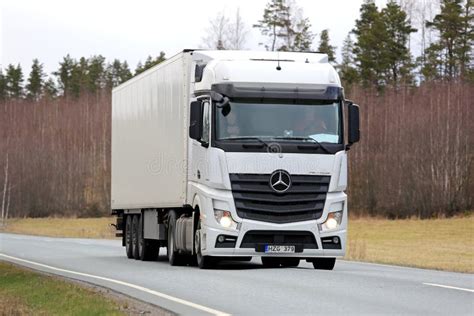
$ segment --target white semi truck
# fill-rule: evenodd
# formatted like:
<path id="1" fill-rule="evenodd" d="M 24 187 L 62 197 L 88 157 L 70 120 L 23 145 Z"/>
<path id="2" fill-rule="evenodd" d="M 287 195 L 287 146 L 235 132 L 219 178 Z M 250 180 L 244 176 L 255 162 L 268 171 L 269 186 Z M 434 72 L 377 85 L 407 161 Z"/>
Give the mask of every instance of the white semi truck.
<path id="1" fill-rule="evenodd" d="M 152 260 L 157 258 L 160 247 L 166 247 L 170 265 L 196 264 L 201 268 L 211 268 L 220 260 L 249 260 L 253 257 L 261 257 L 263 265 L 273 267 L 297 266 L 302 258 L 312 263 L 316 269 L 333 269 L 336 259 L 345 255 L 348 212 L 346 191 L 347 183 L 347 151 L 359 138 L 359 107 L 345 99 L 338 75 L 325 54 L 290 52 L 186 50 L 120 85 L 112 92 L 111 201 L 112 214 L 117 216 L 117 236 L 121 236 L 128 258 Z"/>

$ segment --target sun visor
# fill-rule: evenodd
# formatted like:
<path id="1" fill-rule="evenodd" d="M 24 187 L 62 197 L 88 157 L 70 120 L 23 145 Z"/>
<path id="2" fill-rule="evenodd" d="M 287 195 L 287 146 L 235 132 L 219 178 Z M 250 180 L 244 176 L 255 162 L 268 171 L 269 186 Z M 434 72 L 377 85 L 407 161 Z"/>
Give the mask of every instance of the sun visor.
<path id="1" fill-rule="evenodd" d="M 211 90 L 231 98 L 248 98 L 271 99 L 316 100 L 339 100 L 343 98 L 342 88 L 337 86 L 310 84 L 275 84 L 269 83 L 265 84 L 257 83 L 242 83 L 220 83 L 212 85 Z"/>

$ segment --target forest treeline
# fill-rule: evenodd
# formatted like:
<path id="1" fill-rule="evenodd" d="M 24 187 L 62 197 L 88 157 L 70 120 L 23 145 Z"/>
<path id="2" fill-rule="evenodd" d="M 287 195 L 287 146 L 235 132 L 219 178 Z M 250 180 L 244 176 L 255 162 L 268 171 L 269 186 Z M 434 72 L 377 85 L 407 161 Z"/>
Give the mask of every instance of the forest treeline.
<path id="1" fill-rule="evenodd" d="M 362 141 L 350 150 L 350 180 L 351 208 L 353 213 L 392 217 L 452 215 L 472 209 L 474 155 L 473 151 L 474 133 L 472 102 L 474 95 L 473 62 L 474 18 L 472 1 L 442 0 L 436 14 L 422 23 L 423 32 L 431 31 L 434 36 L 423 42 L 420 56 L 411 56 L 410 35 L 416 30 L 405 8 L 407 1 L 389 1 L 382 10 L 371 1 L 365 1 L 360 8 L 360 15 L 341 47 L 341 61 L 336 60 L 335 48 L 330 41 L 328 30 L 323 30 L 315 44 L 315 35 L 310 32 L 310 19 L 305 16 L 292 0 L 270 0 L 264 10 L 261 19 L 252 25 L 268 38 L 267 50 L 316 51 L 326 52 L 343 80 L 347 97 L 361 105 Z M 41 62 L 35 58 L 26 80 L 20 65 L 9 65 L 0 71 L 0 192 L 2 217 L 7 211 L 12 216 L 45 216 L 53 214 L 87 216 L 108 214 L 110 193 L 110 130 L 111 108 L 110 92 L 112 88 L 166 59 L 162 51 L 157 57 L 150 56 L 132 71 L 127 62 L 116 59 L 110 62 L 100 55 L 76 59 L 68 55 L 60 61 L 58 69 L 47 75 Z M 238 12 L 231 28 L 223 15 L 212 21 L 207 42 L 215 49 L 244 48 L 245 29 Z"/>

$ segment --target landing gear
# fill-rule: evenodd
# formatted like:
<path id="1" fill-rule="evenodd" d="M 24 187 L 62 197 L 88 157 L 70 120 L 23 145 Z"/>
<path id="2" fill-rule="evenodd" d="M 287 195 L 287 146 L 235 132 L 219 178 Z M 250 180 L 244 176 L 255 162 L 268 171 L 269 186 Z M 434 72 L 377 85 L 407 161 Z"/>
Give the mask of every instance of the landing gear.
<path id="1" fill-rule="evenodd" d="M 147 261 L 151 260 L 152 261 L 157 260 L 159 252 L 159 241 L 155 240 L 146 240 L 143 235 L 143 216 L 139 215 L 134 215 L 139 217 L 138 224 L 138 255 L 139 259 L 143 261 Z"/>

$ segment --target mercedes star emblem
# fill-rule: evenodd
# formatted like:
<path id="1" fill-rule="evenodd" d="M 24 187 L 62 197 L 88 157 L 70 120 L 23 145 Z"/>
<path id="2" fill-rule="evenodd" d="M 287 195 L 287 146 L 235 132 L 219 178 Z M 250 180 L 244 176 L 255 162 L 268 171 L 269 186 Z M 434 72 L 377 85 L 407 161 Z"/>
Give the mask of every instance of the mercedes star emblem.
<path id="1" fill-rule="evenodd" d="M 270 179 L 270 186 L 275 192 L 279 193 L 283 193 L 287 191 L 291 186 L 291 179 L 290 175 L 287 171 L 283 170 L 276 170 L 271 174 Z"/>

